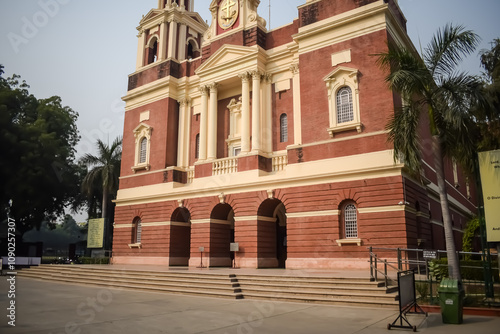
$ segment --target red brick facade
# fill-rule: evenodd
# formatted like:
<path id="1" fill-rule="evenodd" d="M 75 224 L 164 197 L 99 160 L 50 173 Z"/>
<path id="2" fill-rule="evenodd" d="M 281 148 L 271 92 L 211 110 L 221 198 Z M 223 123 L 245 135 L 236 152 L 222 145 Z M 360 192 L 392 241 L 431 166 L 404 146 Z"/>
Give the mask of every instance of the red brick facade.
<path id="1" fill-rule="evenodd" d="M 182 59 L 180 50 L 173 51 L 174 56 L 149 64 L 144 60 L 130 77 L 123 140 L 122 171 L 116 209 L 113 248 L 114 263 L 152 263 L 168 265 L 199 266 L 203 248 L 203 264 L 210 266 L 231 266 L 234 259 L 239 267 L 330 268 L 337 267 L 367 267 L 368 247 L 444 249 L 444 238 L 434 170 L 424 123 L 421 132 L 426 184 L 413 181 L 402 164 L 394 163 L 385 128 L 388 118 L 401 101 L 384 84 L 385 73 L 379 68 L 373 55 L 386 50 L 388 41 L 407 40 L 405 19 L 394 1 L 372 0 L 308 1 L 298 9 L 298 20 L 268 33 L 260 17 L 253 20 L 240 16 L 225 30 L 215 21 L 209 28 L 193 14 L 185 34 L 175 22 L 155 32 L 161 36 L 168 35 L 169 29 L 177 29 L 176 40 L 168 45 L 186 45 L 178 39 L 196 39 L 200 42 L 198 59 Z M 459 241 L 466 222 L 474 211 L 474 189 L 459 170 L 455 174 L 451 161 L 446 167 L 456 237 Z M 350 86 L 353 114 L 359 113 L 359 125 L 344 127 L 336 123 L 337 90 L 332 90 L 338 81 Z M 164 5 L 141 21 L 141 28 L 155 27 L 156 18 L 175 16 L 179 10 Z M 149 130 L 147 160 L 137 162 L 143 149 L 137 144 L 143 128 Z M 239 0 L 240 11 L 255 12 L 254 1 Z M 137 232 L 133 223 L 140 220 L 140 242 L 134 242 Z M 159 43 L 160 54 L 168 54 L 167 45 Z M 231 243 L 237 243 L 240 249 L 233 254 L 230 250 Z M 214 0 L 211 7 L 219 8 L 222 0 Z M 234 101 L 239 102 L 236 111 L 229 110 Z M 248 102 L 245 98 L 245 79 L 247 83 Z"/>

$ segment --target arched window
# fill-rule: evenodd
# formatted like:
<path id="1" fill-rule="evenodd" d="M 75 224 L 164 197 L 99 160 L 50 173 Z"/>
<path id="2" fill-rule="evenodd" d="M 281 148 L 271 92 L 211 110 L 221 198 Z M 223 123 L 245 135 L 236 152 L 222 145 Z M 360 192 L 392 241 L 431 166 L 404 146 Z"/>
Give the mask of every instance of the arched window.
<path id="1" fill-rule="evenodd" d="M 146 163 L 147 151 L 147 138 L 145 137 L 141 139 L 140 146 L 139 159 L 139 163 Z"/>
<path id="2" fill-rule="evenodd" d="M 148 64 L 151 64 L 157 61 L 158 59 L 158 42 L 155 37 L 154 41 L 150 42 L 148 50 Z"/>
<path id="3" fill-rule="evenodd" d="M 141 219 L 138 217 L 134 220 L 133 224 L 132 233 L 132 242 L 133 244 L 137 244 L 141 243 L 141 239 L 142 229 Z"/>
<path id="4" fill-rule="evenodd" d="M 344 86 L 337 92 L 337 122 L 338 124 L 353 121 L 354 117 L 353 110 L 353 105 L 352 92 L 350 87 Z"/>
<path id="5" fill-rule="evenodd" d="M 357 217 L 357 212 L 356 208 L 354 204 L 347 204 L 344 208 L 343 216 L 344 218 L 344 224 L 345 238 L 357 238 L 358 236 Z"/>
<path id="6" fill-rule="evenodd" d="M 287 114 L 282 114 L 280 117 L 280 142 L 287 142 L 288 140 L 288 125 Z"/>

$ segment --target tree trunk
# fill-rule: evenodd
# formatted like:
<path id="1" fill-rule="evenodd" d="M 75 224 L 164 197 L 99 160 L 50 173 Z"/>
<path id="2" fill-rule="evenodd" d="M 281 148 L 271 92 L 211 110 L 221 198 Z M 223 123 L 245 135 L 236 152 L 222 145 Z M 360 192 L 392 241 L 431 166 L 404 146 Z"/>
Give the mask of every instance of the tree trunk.
<path id="1" fill-rule="evenodd" d="M 441 141 L 440 137 L 435 135 L 432 143 L 433 146 L 434 162 L 436 172 L 438 191 L 440 199 L 443 221 L 447 255 L 448 261 L 449 277 L 461 281 L 461 277 L 458 257 L 456 251 L 454 236 L 447 195 L 445 175 L 444 172 L 444 167 Z"/>
<path id="2" fill-rule="evenodd" d="M 104 250 L 109 250 L 110 243 L 109 242 L 110 228 L 108 225 L 108 216 L 107 218 L 108 212 L 108 197 L 109 197 L 107 188 L 103 187 L 102 209 L 102 216 L 100 217 L 104 218 L 105 229 L 104 230 Z"/>

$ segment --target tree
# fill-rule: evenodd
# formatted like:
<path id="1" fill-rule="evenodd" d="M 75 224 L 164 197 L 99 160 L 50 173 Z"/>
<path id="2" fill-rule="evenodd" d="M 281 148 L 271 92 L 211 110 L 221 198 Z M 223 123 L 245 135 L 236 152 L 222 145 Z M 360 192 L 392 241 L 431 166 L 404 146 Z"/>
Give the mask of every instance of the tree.
<path id="1" fill-rule="evenodd" d="M 396 111 L 387 125 L 389 141 L 394 144 L 395 159 L 401 157 L 408 168 L 418 176 L 421 169 L 421 141 L 419 127 L 425 116 L 429 126 L 433 159 L 442 213 L 450 278 L 461 280 L 460 270 L 455 245 L 448 201 L 444 170 L 445 157 L 453 158 L 468 170 L 472 170 L 475 148 L 472 134 L 473 122 L 470 112 L 472 106 L 482 101 L 481 84 L 479 78 L 460 72 L 457 68 L 463 57 L 472 53 L 480 40 L 477 35 L 461 26 L 446 25 L 443 29 L 439 29 L 423 53 L 422 58 L 415 52 L 406 48 L 389 45 L 388 52 L 377 55 L 380 65 L 389 71 L 386 81 L 391 89 L 401 95 L 403 102 L 402 107 Z"/>
<path id="2" fill-rule="evenodd" d="M 79 139 L 76 123 L 78 115 L 72 108 L 62 106 L 61 97 L 55 96 L 45 99 L 38 99 L 27 91 L 29 86 L 16 75 L 9 78 L 3 78 L 3 66 L 0 65 L 0 211 L 5 212 L 12 200 L 10 216 L 15 219 L 18 232 L 22 235 L 33 227 L 40 228 L 42 221 L 46 220 L 50 222 L 62 215 L 68 206 L 77 207 L 81 171 L 75 162 L 75 147 Z"/>
<path id="3" fill-rule="evenodd" d="M 488 103 L 473 110 L 474 117 L 479 130 L 478 151 L 487 151 L 500 149 L 500 39 L 496 38 L 491 44 L 492 46 L 490 50 L 483 50 L 481 56 L 481 64 L 485 71 L 483 76 L 484 78 L 484 87 Z"/>
<path id="4" fill-rule="evenodd" d="M 84 177 L 81 190 L 91 198 L 97 193 L 102 193 L 102 202 L 101 217 L 109 220 L 108 221 L 107 231 L 111 231 L 111 224 L 112 220 L 108 212 L 108 207 L 110 200 L 110 196 L 115 196 L 118 188 L 121 160 L 121 151 L 122 140 L 121 137 L 115 139 L 110 146 L 98 139 L 97 143 L 98 155 L 86 154 L 79 160 L 90 169 L 85 177 Z M 111 238 L 109 232 L 107 238 Z M 111 239 L 108 239 L 108 247 Z"/>

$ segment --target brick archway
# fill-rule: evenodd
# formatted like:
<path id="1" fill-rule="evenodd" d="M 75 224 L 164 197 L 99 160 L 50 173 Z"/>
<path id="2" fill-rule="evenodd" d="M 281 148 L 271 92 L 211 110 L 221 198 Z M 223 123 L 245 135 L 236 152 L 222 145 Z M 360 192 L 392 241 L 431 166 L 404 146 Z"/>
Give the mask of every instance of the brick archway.
<path id="1" fill-rule="evenodd" d="M 169 264 L 171 266 L 189 266 L 191 231 L 191 216 L 189 210 L 183 207 L 178 207 L 172 214 L 170 222 L 170 234 L 169 247 L 170 251 Z"/>
<path id="2" fill-rule="evenodd" d="M 286 268 L 287 250 L 286 210 L 283 203 L 277 199 L 267 199 L 259 206 L 257 218 L 257 233 L 258 237 L 257 244 L 257 248 L 258 266 L 262 268 Z"/>

